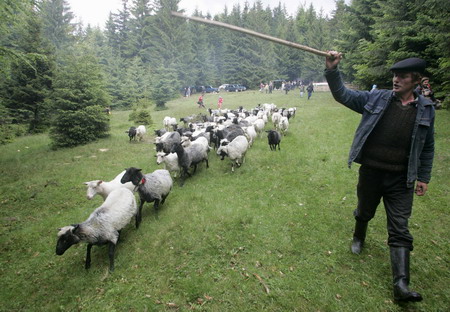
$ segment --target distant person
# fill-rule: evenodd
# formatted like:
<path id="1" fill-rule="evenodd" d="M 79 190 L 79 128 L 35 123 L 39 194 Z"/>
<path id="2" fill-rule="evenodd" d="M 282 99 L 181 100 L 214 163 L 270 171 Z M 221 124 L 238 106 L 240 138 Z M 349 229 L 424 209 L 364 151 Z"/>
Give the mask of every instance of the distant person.
<path id="1" fill-rule="evenodd" d="M 220 95 L 218 101 L 218 108 L 221 109 L 223 104 L 223 99 Z"/>
<path id="2" fill-rule="evenodd" d="M 431 101 L 435 102 L 436 100 L 434 96 L 434 93 L 429 82 L 429 78 L 427 77 L 423 77 L 421 80 L 421 82 L 416 90 L 417 92 L 425 97 L 430 99 Z"/>
<path id="3" fill-rule="evenodd" d="M 308 95 L 308 101 L 312 95 L 312 94 L 314 91 L 313 83 L 312 82 L 308 85 L 307 89 Z"/>
<path id="4" fill-rule="evenodd" d="M 373 84 L 371 91 L 372 92 L 375 90 L 377 90 L 377 85 L 375 84 Z"/>
<path id="5" fill-rule="evenodd" d="M 201 94 L 198 100 L 197 104 L 200 105 L 197 107 L 201 108 L 201 107 L 205 108 L 203 101 L 203 94 Z"/>
<path id="6" fill-rule="evenodd" d="M 303 83 L 301 84 L 299 90 L 300 88 L 300 97 L 302 98 L 304 94 L 305 90 L 305 86 Z"/>
<path id="7" fill-rule="evenodd" d="M 290 82 L 287 82 L 284 87 L 285 89 L 285 94 L 287 95 L 290 90 L 292 86 Z"/>
<path id="8" fill-rule="evenodd" d="M 269 94 L 271 94 L 273 90 L 273 83 L 271 80 L 269 83 Z"/>

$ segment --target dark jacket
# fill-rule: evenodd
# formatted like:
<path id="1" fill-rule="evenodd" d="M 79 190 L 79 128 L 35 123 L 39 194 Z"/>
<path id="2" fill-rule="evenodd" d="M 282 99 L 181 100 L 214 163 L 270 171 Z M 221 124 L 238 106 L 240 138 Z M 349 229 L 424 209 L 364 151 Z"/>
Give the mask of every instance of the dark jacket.
<path id="1" fill-rule="evenodd" d="M 362 119 L 356 131 L 349 155 L 348 164 L 350 167 L 353 162 L 360 163 L 361 151 L 364 144 L 369 135 L 383 114 L 387 106 L 394 95 L 394 92 L 390 90 L 358 91 L 351 90 L 346 88 L 343 83 L 339 72 L 336 68 L 332 70 L 325 70 L 325 76 L 327 80 L 331 91 L 335 100 L 356 112 L 362 114 Z M 407 182 L 408 187 L 412 187 L 416 180 L 426 183 L 430 182 L 434 153 L 434 124 L 435 114 L 433 103 L 429 100 L 420 95 L 416 94 L 417 98 L 417 114 L 412 134 L 411 146 L 408 159 Z"/>

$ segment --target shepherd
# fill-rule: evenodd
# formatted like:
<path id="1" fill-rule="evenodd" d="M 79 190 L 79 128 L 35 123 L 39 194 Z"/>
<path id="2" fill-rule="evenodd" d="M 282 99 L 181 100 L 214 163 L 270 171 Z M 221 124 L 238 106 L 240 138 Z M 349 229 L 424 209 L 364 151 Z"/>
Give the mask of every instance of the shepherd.
<path id="1" fill-rule="evenodd" d="M 356 221 L 351 248 L 351 252 L 358 255 L 362 252 L 367 232 L 368 222 L 374 217 L 378 204 L 383 199 L 387 220 L 388 241 L 393 279 L 393 294 L 396 301 L 416 302 L 422 300 L 422 294 L 409 290 L 410 274 L 410 253 L 413 249 L 413 238 L 408 229 L 408 220 L 411 216 L 414 192 L 417 196 L 423 196 L 427 191 L 430 180 L 434 154 L 434 125 L 435 113 L 432 101 L 417 93 L 414 87 L 419 83 L 426 66 L 425 60 L 417 58 L 411 58 L 400 61 L 391 67 L 393 90 L 354 91 L 346 88 L 337 67 L 341 60 L 341 54 L 335 51 L 330 51 L 331 56 L 326 58 L 326 66 L 325 75 L 335 100 L 356 112 L 362 114 L 361 122 L 356 131 L 348 162 L 349 166 L 354 162 L 360 163 L 357 191 L 358 200 L 354 215 Z"/>

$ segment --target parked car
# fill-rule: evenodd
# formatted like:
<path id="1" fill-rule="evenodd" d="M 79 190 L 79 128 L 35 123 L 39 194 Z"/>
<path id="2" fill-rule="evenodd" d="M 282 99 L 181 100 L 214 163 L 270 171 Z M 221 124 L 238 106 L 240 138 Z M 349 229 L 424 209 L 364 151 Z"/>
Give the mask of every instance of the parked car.
<path id="1" fill-rule="evenodd" d="M 225 87 L 225 91 L 230 92 L 238 92 L 245 91 L 246 89 L 246 87 L 242 85 L 238 84 L 230 84 Z"/>
<path id="2" fill-rule="evenodd" d="M 230 84 L 223 84 L 218 87 L 219 91 L 224 90 L 225 92 L 226 87 Z"/>
<path id="3" fill-rule="evenodd" d="M 238 85 L 234 84 L 229 84 L 225 87 L 225 91 L 230 92 L 238 92 L 239 90 Z"/>
<path id="4" fill-rule="evenodd" d="M 215 88 L 211 86 L 205 86 L 205 92 L 208 93 L 215 93 L 219 92 L 219 89 L 217 88 Z"/>
<path id="5" fill-rule="evenodd" d="M 195 91 L 199 93 L 200 93 L 205 91 L 205 86 L 195 86 Z"/>

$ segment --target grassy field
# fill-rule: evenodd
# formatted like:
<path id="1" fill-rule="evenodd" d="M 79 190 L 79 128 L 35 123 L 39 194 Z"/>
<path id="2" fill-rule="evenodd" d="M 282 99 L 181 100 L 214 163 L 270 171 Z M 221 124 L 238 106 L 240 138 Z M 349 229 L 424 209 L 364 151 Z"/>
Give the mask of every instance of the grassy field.
<path id="1" fill-rule="evenodd" d="M 149 203 L 144 206 L 142 224 L 138 231 L 131 224 L 122 231 L 121 241 L 116 250 L 115 273 L 108 273 L 107 247 L 93 247 L 91 270 L 84 270 L 85 244 L 74 246 L 62 256 L 55 256 L 57 227 L 84 221 L 101 202 L 101 197 L 86 201 L 83 182 L 98 179 L 110 180 L 126 167 L 134 166 L 150 172 L 158 168 L 154 156 L 153 136 L 149 135 L 144 142 L 130 143 L 124 131 L 129 129 L 128 112 L 113 112 L 111 119 L 111 136 L 107 139 L 76 148 L 51 151 L 47 135 L 23 137 L 11 144 L 0 147 L 1 222 L 0 237 L 0 311 L 7 311 L 256 311 L 448 311 L 450 306 L 448 287 L 449 280 L 450 126 L 450 112 L 437 111 L 436 134 L 436 154 L 432 182 L 426 196 L 416 199 L 409 229 L 415 237 L 415 249 L 411 258 L 411 286 L 425 297 L 422 303 L 398 305 L 392 301 L 391 274 L 384 208 L 380 207 L 376 216 L 369 226 L 366 248 L 360 256 L 351 255 L 349 248 L 354 222 L 352 215 L 356 200 L 355 189 L 358 167 L 346 168 L 347 153 L 360 116 L 336 103 L 328 92 L 316 92 L 308 102 L 296 92 L 267 94 L 249 91 L 243 93 L 224 94 L 224 108 L 235 108 L 241 105 L 250 110 L 259 103 L 274 103 L 279 107 L 299 107 L 281 144 L 281 151 L 271 152 L 264 136 L 247 153 L 246 163 L 232 174 L 229 161 L 222 161 L 211 151 L 210 169 L 200 166 L 196 174 L 180 188 L 177 182 L 157 216 Z M 194 97 L 169 102 L 167 111 L 152 112 L 153 129 L 161 128 L 164 116 L 182 117 L 201 112 Z M 218 96 L 207 94 L 204 100 L 207 107 L 215 108 Z"/>

